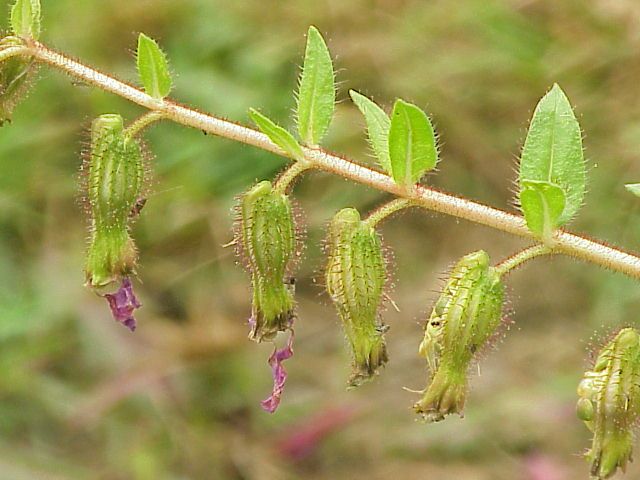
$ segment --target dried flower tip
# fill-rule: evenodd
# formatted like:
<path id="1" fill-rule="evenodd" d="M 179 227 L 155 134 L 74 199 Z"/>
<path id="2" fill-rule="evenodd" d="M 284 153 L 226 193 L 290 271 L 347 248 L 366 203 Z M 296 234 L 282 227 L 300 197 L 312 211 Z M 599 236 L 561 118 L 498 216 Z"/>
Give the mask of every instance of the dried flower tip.
<path id="1" fill-rule="evenodd" d="M 107 300 L 115 320 L 121 323 L 133 332 L 135 331 L 137 324 L 133 314 L 134 310 L 140 308 L 141 304 L 135 296 L 131 282 L 129 278 L 125 277 L 122 281 L 121 286 L 117 292 L 113 294 L 104 294 L 104 296 Z"/>
<path id="2" fill-rule="evenodd" d="M 91 137 L 91 151 L 87 159 L 88 167 L 87 195 L 91 214 L 91 235 L 86 267 L 87 285 L 97 288 L 111 284 L 134 272 L 137 256 L 135 245 L 129 233 L 130 214 L 135 207 L 141 195 L 144 172 L 142 148 L 137 141 L 125 136 L 122 117 L 113 113 L 98 117 L 92 124 Z"/>
<path id="3" fill-rule="evenodd" d="M 605 479 L 614 475 L 619 467 L 623 472 L 631 458 L 634 437 L 633 428 L 638 418 L 640 403 L 640 335 L 635 329 L 625 328 L 620 331 L 598 354 L 592 370 L 586 372 L 578 387 L 579 400 L 577 407 L 577 415 L 593 433 L 592 448 L 585 454 L 591 465 L 591 475 L 598 479 Z"/>
<path id="4" fill-rule="evenodd" d="M 413 406 L 428 421 L 440 421 L 447 415 L 456 413 L 462 416 L 466 399 L 469 366 L 476 354 L 485 347 L 502 321 L 503 286 L 497 273 L 490 265 L 488 255 L 482 250 L 465 256 L 456 265 L 451 272 L 448 280 L 425 326 L 425 334 L 418 353 L 426 359 L 429 370 L 430 381 L 421 400 Z"/>
<path id="5" fill-rule="evenodd" d="M 293 347 L 294 333 L 292 331 L 285 347 L 281 349 L 275 348 L 268 361 L 272 369 L 273 383 L 273 387 L 272 394 L 266 399 L 261 402 L 262 409 L 270 413 L 274 413 L 278 407 L 280 403 L 287 377 L 287 372 L 282 363 L 293 356 Z"/>
<path id="6" fill-rule="evenodd" d="M 20 56 L 15 56 L 0 62 L 0 126 L 10 121 L 15 107 L 26 94 L 33 78 L 36 68 L 33 58 Z M 0 50 L 13 47 L 22 46 L 24 42 L 20 38 L 9 36 L 0 40 Z"/>
<path id="7" fill-rule="evenodd" d="M 289 198 L 285 195 L 273 190 L 270 182 L 262 181 L 242 196 L 240 200 L 239 211 L 238 245 L 241 252 L 245 255 L 252 280 L 253 295 L 250 337 L 258 342 L 271 339 L 280 331 L 285 331 L 291 327 L 294 317 L 295 303 L 291 284 L 288 280 L 291 267 L 296 254 L 297 236 L 294 216 Z"/>
<path id="8" fill-rule="evenodd" d="M 348 384 L 354 387 L 370 379 L 388 360 L 384 334 L 387 329 L 381 322 L 379 312 L 386 279 L 386 268 L 380 238 L 374 228 L 361 220 L 359 212 L 351 207 L 337 212 L 331 223 L 328 235 L 328 261 L 325 274 L 326 288 L 338 311 L 353 356 L 352 375 Z"/>

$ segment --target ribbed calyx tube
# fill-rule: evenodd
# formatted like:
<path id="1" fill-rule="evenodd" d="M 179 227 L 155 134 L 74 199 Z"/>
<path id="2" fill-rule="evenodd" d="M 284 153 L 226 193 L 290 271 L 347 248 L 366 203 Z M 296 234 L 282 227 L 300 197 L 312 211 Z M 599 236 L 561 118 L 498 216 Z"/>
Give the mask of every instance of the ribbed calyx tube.
<path id="1" fill-rule="evenodd" d="M 134 214 L 136 204 L 141 197 L 144 177 L 144 165 L 142 149 L 138 141 L 124 135 L 123 118 L 115 114 L 105 114 L 93 121 L 91 132 L 91 148 L 88 159 L 87 197 L 91 216 L 91 235 L 86 267 L 86 278 L 88 286 L 99 288 L 106 286 L 133 273 L 135 269 L 137 254 L 135 245 L 129 233 L 129 225 Z"/>
<path id="2" fill-rule="evenodd" d="M 34 76 L 36 68 L 33 58 L 19 55 L 8 58 L 0 63 L 0 126 L 5 122 L 10 121 L 15 107 L 27 92 Z M 9 36 L 0 39 L 0 51 L 8 48 L 21 47 L 24 43 L 19 37 Z"/>
<path id="3" fill-rule="evenodd" d="M 475 355 L 485 347 L 501 323 L 504 289 L 499 276 L 489 262 L 489 256 L 483 251 L 478 251 L 465 256 L 454 266 L 425 326 L 425 334 L 418 353 L 427 360 L 430 378 L 422 399 L 413 406 L 428 421 L 439 421 L 449 414 L 457 413 L 462 416 L 468 387 L 468 370 Z"/>
<path id="4" fill-rule="evenodd" d="M 388 360 L 384 334 L 387 328 L 382 324 L 379 313 L 386 280 L 386 267 L 380 237 L 374 228 L 361 220 L 359 212 L 352 208 L 345 208 L 337 213 L 330 224 L 327 246 L 328 250 L 328 261 L 325 274 L 326 288 L 338 311 L 353 356 L 353 371 L 348 385 L 357 386 L 371 378 Z"/>
<path id="5" fill-rule="evenodd" d="M 578 416 L 593 433 L 592 447 L 586 452 L 586 457 L 591 464 L 591 475 L 598 479 L 605 479 L 614 475 L 619 467 L 623 472 L 631 459 L 634 436 L 633 430 L 637 422 L 640 411 L 640 335 L 634 328 L 624 328 L 603 347 L 596 358 L 593 368 L 585 373 L 579 385 L 577 411 Z"/>
<path id="6" fill-rule="evenodd" d="M 250 338 L 257 341 L 270 340 L 280 331 L 290 329 L 295 316 L 295 305 L 292 282 L 289 278 L 297 252 L 298 234 L 291 202 L 287 196 L 274 190 L 269 181 L 261 181 L 240 198 L 239 213 L 238 245 L 241 254 L 245 257 L 252 281 L 253 297 Z"/>

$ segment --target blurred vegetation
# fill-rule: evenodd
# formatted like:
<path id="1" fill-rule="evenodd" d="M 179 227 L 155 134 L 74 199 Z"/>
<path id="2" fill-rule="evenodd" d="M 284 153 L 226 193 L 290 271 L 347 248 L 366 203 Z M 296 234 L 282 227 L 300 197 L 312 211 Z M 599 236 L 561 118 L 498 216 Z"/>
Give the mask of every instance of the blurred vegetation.
<path id="1" fill-rule="evenodd" d="M 635 322 L 640 300 L 635 281 L 562 258 L 540 260 L 513 274 L 509 281 L 513 326 L 495 351 L 488 353 L 474 382 L 464 421 L 454 418 L 433 426 L 415 422 L 410 407 L 417 396 L 401 389 L 424 387 L 425 367 L 416 354 L 423 319 L 451 262 L 474 249 L 485 248 L 497 261 L 525 243 L 479 226 L 423 212 L 407 212 L 384 225 L 385 241 L 395 251 L 393 297 L 402 311 L 386 310 L 391 363 L 376 382 L 346 393 L 348 361 L 335 313 L 319 285 L 323 228 L 334 211 L 346 205 L 368 210 L 385 200 L 382 194 L 321 173 L 308 174 L 295 189 L 309 227 L 308 244 L 297 287 L 300 303 L 296 350 L 283 403 L 276 416 L 263 413 L 258 402 L 270 392 L 269 347 L 246 340 L 249 305 L 248 279 L 225 244 L 231 239 L 233 197 L 259 179 L 272 177 L 284 166 L 282 158 L 165 122 L 148 131 L 147 140 L 154 153 L 152 194 L 134 231 L 141 251 L 139 329 L 134 336 L 113 321 L 104 301 L 82 288 L 86 220 L 76 201 L 80 155 L 90 119 L 102 113 L 117 112 L 132 120 L 142 109 L 44 68 L 31 94 L 17 109 L 13 123 L 0 133 L 0 480 L 146 479 L 339 479 L 436 478 L 444 480 L 547 480 L 587 478 L 587 463 L 578 455 L 590 442 L 589 432 L 574 417 L 575 388 L 585 365 L 585 356 L 617 327 Z M 326 144 L 332 150 L 369 162 L 358 111 L 347 100 L 347 88 L 358 88 L 388 107 L 397 95 L 427 108 L 438 127 L 442 151 L 439 175 L 428 178 L 433 185 L 497 206 L 511 205 L 516 160 L 533 105 L 554 82 L 559 82 L 573 101 L 584 131 L 590 178 L 587 206 L 571 228 L 638 250 L 638 200 L 624 191 L 623 183 L 639 181 L 638 140 L 640 133 L 640 4 L 634 0 L 470 0 L 448 1 L 372 0 L 228 1 L 216 0 L 43 0 L 43 41 L 123 79 L 136 81 L 132 52 L 138 30 L 157 38 L 169 54 L 176 77 L 175 99 L 244 123 L 248 107 L 256 107 L 287 124 L 307 25 L 318 25 L 334 53 L 341 83 L 338 112 Z M 640 467 L 632 465 L 627 478 L 638 478 Z"/>

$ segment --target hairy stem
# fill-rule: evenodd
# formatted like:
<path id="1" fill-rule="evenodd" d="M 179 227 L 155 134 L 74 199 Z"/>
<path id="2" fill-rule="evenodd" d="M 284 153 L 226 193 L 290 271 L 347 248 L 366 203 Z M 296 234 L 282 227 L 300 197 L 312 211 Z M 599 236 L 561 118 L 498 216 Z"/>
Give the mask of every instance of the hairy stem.
<path id="1" fill-rule="evenodd" d="M 535 240 L 521 216 L 507 212 L 424 186 L 403 187 L 398 185 L 388 175 L 317 148 L 303 148 L 305 160 L 314 168 L 326 171 L 385 192 L 407 199 L 425 208 L 467 220 L 518 236 Z M 164 117 L 177 123 L 260 148 L 278 155 L 286 156 L 267 136 L 253 129 L 188 108 L 169 100 L 157 100 L 139 89 L 100 72 L 50 49 L 38 42 L 30 40 L 25 55 L 33 56 L 38 62 L 45 63 L 87 83 L 122 97 L 151 110 L 162 112 Z M 553 234 L 554 251 L 622 273 L 640 280 L 640 257 L 597 241 L 591 240 L 560 229 Z"/>
<path id="2" fill-rule="evenodd" d="M 397 212 L 405 208 L 416 206 L 412 200 L 405 198 L 398 198 L 382 205 L 369 214 L 365 221 L 371 226 L 374 227 L 387 218 Z"/>
<path id="3" fill-rule="evenodd" d="M 526 262 L 540 256 L 556 253 L 553 248 L 543 244 L 538 244 L 526 248 L 507 258 L 495 266 L 495 269 L 500 277 L 509 273 L 514 269 L 520 266 Z"/>
<path id="4" fill-rule="evenodd" d="M 0 50 L 0 62 L 1 62 L 15 56 L 22 55 L 26 54 L 28 51 L 26 47 L 20 46 L 14 46 L 8 47 Z"/>
<path id="5" fill-rule="evenodd" d="M 300 174 L 309 169 L 313 166 L 305 162 L 296 161 L 280 174 L 275 183 L 274 189 L 278 192 L 284 194 L 286 194 L 289 187 L 297 178 Z"/>
<path id="6" fill-rule="evenodd" d="M 146 113 L 134 121 L 125 131 L 125 135 L 131 138 L 139 135 L 142 131 L 148 127 L 153 123 L 163 119 L 164 117 L 163 112 L 157 110 L 153 110 Z"/>

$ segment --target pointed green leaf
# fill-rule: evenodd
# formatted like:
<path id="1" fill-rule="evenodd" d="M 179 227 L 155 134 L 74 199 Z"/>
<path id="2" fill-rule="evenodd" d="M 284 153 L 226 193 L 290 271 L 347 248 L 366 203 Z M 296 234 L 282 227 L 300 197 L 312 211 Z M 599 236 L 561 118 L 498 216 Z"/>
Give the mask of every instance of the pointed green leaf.
<path id="1" fill-rule="evenodd" d="M 395 102 L 391 118 L 388 141 L 388 145 L 390 160 L 391 173 L 396 183 L 407 186 L 418 182 L 423 175 L 434 168 L 437 162 L 437 151 L 434 130 L 428 117 L 421 109 L 414 105 L 399 99 Z"/>
<path id="2" fill-rule="evenodd" d="M 557 227 L 567 223 L 577 212 L 582 204 L 585 190 L 586 170 L 583 155 L 581 130 L 568 99 L 556 83 L 551 90 L 541 99 L 535 110 L 524 145 L 520 165 L 520 172 L 521 204 L 527 203 L 522 201 L 522 193 L 525 181 L 539 181 L 554 184 L 561 188 L 565 197 L 564 209 L 557 221 Z"/>
<path id="3" fill-rule="evenodd" d="M 11 10 L 11 26 L 14 33 L 19 36 L 30 37 L 36 39 L 39 37 L 41 28 L 40 21 L 41 13 L 39 0 L 16 0 Z"/>
<path id="4" fill-rule="evenodd" d="M 633 184 L 627 184 L 625 185 L 625 189 L 634 195 L 638 197 L 640 197 L 640 183 L 637 183 Z"/>
<path id="5" fill-rule="evenodd" d="M 250 109 L 249 114 L 251 118 L 261 131 L 265 134 L 277 145 L 285 152 L 293 158 L 297 160 L 304 160 L 304 154 L 302 148 L 290 132 L 278 125 L 255 109 Z"/>
<path id="6" fill-rule="evenodd" d="M 335 90 L 333 66 L 329 51 L 324 40 L 319 32 L 315 27 L 311 26 L 308 31 L 305 57 L 298 88 L 296 114 L 298 130 L 301 140 L 308 145 L 318 145 L 320 141 L 327 131 L 333 116 L 335 104 Z"/>
<path id="7" fill-rule="evenodd" d="M 155 98 L 159 99 L 163 99 L 169 94 L 172 87 L 172 81 L 166 56 L 154 40 L 142 33 L 141 32 L 138 39 L 137 60 L 137 66 L 140 79 L 146 93 Z"/>
<path id="8" fill-rule="evenodd" d="M 350 90 L 350 95 L 352 99 L 365 118 L 367 126 L 367 131 L 370 144 L 377 158 L 380 165 L 387 173 L 391 174 L 391 165 L 388 148 L 388 139 L 390 124 L 390 119 L 383 109 L 370 99 L 354 90 Z"/>
<path id="9" fill-rule="evenodd" d="M 559 225 L 562 214 L 566 207 L 566 198 L 563 190 L 558 186 L 549 182 L 543 181 L 532 181 L 526 180 L 522 182 L 522 188 L 520 196 L 521 207 L 529 230 L 537 236 L 546 240 L 550 239 L 554 231 Z"/>

